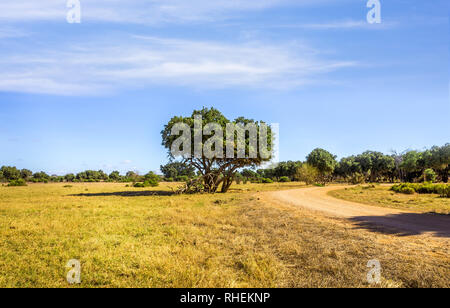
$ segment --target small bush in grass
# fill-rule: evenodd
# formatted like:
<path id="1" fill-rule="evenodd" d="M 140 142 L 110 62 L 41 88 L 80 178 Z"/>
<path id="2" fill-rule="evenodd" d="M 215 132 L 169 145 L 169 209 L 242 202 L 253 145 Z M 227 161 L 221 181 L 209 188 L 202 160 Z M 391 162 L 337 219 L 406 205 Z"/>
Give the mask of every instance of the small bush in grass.
<path id="1" fill-rule="evenodd" d="M 158 186 L 158 182 L 152 181 L 153 180 L 148 180 L 144 182 L 142 182 L 144 183 L 140 182 L 134 184 L 133 187 L 138 188 L 152 187 L 156 187 Z"/>
<path id="2" fill-rule="evenodd" d="M 16 186 L 27 186 L 27 184 L 25 180 L 23 179 L 20 179 L 16 180 L 11 180 L 8 185 L 9 186 L 11 187 Z"/>
<path id="3" fill-rule="evenodd" d="M 415 190 L 411 187 L 405 187 L 401 189 L 401 193 L 406 194 L 414 194 L 415 192 Z"/>
<path id="4" fill-rule="evenodd" d="M 273 183 L 273 180 L 269 178 L 263 178 L 262 181 L 262 183 L 266 184 L 270 184 Z"/>
<path id="5" fill-rule="evenodd" d="M 284 176 L 280 178 L 279 181 L 280 182 L 284 183 L 289 182 L 290 182 L 290 178 L 286 176 Z"/>

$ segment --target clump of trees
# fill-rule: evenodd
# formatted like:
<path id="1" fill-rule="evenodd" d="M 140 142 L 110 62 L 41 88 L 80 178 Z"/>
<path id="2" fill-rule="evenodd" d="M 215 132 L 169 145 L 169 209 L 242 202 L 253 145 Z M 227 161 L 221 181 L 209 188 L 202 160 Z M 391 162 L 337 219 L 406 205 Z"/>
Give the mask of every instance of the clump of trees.
<path id="1" fill-rule="evenodd" d="M 386 154 L 374 151 L 367 151 L 361 154 L 345 157 L 337 161 L 336 156 L 323 149 L 315 149 L 307 156 L 306 161 L 286 162 L 280 163 L 276 166 L 255 171 L 247 169 L 241 171 L 241 177 L 253 182 L 261 183 L 263 178 L 267 178 L 278 181 L 286 177 L 293 181 L 301 181 L 310 184 L 325 184 L 332 181 L 347 182 L 354 184 L 369 182 L 442 182 L 447 183 L 450 171 L 450 143 L 440 147 L 436 146 L 423 151 L 408 150 L 402 153 Z"/>

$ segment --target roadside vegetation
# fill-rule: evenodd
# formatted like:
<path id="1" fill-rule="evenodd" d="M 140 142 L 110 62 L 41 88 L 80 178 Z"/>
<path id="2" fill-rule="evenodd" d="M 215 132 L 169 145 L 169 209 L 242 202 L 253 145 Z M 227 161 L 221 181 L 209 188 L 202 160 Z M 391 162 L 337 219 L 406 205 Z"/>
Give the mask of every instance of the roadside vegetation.
<path id="1" fill-rule="evenodd" d="M 416 211 L 426 213 L 434 213 L 450 215 L 450 199 L 441 197 L 439 194 L 409 194 L 397 193 L 392 190 L 391 187 L 382 185 L 360 185 L 355 187 L 351 187 L 339 190 L 330 191 L 329 194 L 333 197 L 349 201 L 370 205 Z"/>
<path id="2" fill-rule="evenodd" d="M 141 188 L 125 187 L 124 183 L 73 183 L 68 186 L 63 183 L 35 184 L 24 187 L 0 187 L 0 287 L 70 287 L 66 280 L 68 259 L 78 259 L 81 263 L 81 287 L 370 287 L 366 280 L 368 260 L 378 259 L 382 266 L 382 281 L 379 287 L 449 287 L 450 264 L 448 246 L 437 240 L 412 237 L 407 238 L 369 232 L 362 232 L 349 222 L 323 217 L 297 207 L 275 202 L 253 193 L 259 191 L 300 187 L 300 182 L 233 185 L 227 194 L 172 195 L 170 191 L 180 183 L 161 183 L 159 187 Z"/>
<path id="3" fill-rule="evenodd" d="M 437 194 L 444 198 L 450 198 L 450 184 L 433 184 L 430 182 L 425 183 L 408 183 L 398 184 L 391 187 L 391 190 L 398 193 L 409 194 L 416 194 L 414 193 L 423 194 Z"/>

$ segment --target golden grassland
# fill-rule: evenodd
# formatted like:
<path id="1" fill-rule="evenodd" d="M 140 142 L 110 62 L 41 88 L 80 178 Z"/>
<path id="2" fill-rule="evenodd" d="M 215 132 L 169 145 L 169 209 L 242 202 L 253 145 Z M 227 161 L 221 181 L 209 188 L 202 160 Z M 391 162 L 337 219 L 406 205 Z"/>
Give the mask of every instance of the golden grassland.
<path id="1" fill-rule="evenodd" d="M 390 186 L 380 185 L 359 185 L 359 186 L 328 192 L 331 196 L 345 200 L 357 202 L 376 206 L 410 210 L 420 212 L 431 212 L 441 214 L 450 214 L 450 198 L 443 198 L 436 194 L 420 194 L 408 195 L 394 192 L 390 190 Z"/>
<path id="2" fill-rule="evenodd" d="M 82 283 L 77 287 L 366 287 L 367 261 L 377 258 L 383 266 L 381 287 L 449 287 L 450 266 L 448 242 L 416 237 L 399 237 L 360 230 L 345 220 L 327 218 L 303 209 L 275 202 L 261 192 L 269 190 L 298 188 L 303 186 L 297 183 L 235 185 L 229 194 L 173 196 L 167 195 L 176 184 L 163 184 L 156 188 L 147 189 L 127 188 L 125 184 L 94 183 L 90 184 L 74 184 L 70 188 L 63 184 L 34 184 L 27 187 L 0 187 L 0 287 L 70 287 L 66 281 L 66 263 L 71 259 L 79 259 L 82 265 Z"/>

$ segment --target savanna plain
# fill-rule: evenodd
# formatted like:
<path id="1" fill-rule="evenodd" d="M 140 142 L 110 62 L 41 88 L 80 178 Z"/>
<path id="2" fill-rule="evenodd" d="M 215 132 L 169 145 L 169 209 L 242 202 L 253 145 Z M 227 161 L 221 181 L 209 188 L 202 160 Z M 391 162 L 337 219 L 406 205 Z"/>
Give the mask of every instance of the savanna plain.
<path id="1" fill-rule="evenodd" d="M 450 287 L 449 239 L 420 236 L 402 236 L 361 228 L 346 219 L 329 217 L 313 211 L 271 199 L 267 192 L 271 191 L 306 188 L 305 183 L 233 184 L 228 194 L 213 194 L 175 195 L 171 192 L 179 183 L 164 183 L 154 188 L 141 188 L 127 187 L 122 183 L 73 183 L 31 184 L 25 187 L 0 187 L 0 287 L 275 287 Z M 395 195 L 386 187 L 350 187 L 330 192 L 334 197 L 376 206 L 409 209 L 420 212 L 434 212 L 444 215 L 449 215 L 450 201 L 437 196 Z M 71 258 L 81 261 L 81 285 L 69 285 L 66 279 L 67 271 L 66 264 Z M 367 262 L 373 259 L 379 260 L 382 266 L 381 283 L 370 285 L 367 281 Z"/>

